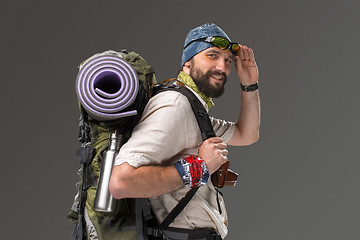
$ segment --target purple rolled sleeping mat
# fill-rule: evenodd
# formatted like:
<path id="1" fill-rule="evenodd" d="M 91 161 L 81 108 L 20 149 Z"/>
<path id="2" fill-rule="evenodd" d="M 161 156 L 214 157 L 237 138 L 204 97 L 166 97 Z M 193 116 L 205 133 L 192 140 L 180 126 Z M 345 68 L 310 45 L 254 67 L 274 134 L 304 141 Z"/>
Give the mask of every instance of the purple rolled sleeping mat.
<path id="1" fill-rule="evenodd" d="M 136 110 L 127 110 L 127 108 L 133 104 L 137 96 L 139 89 L 139 81 L 135 70 L 127 61 L 123 60 L 124 54 L 110 50 L 102 53 L 96 54 L 83 62 L 79 68 L 79 72 L 76 79 L 76 92 L 80 103 L 89 116 L 98 121 L 106 121 L 113 120 L 138 114 Z"/>

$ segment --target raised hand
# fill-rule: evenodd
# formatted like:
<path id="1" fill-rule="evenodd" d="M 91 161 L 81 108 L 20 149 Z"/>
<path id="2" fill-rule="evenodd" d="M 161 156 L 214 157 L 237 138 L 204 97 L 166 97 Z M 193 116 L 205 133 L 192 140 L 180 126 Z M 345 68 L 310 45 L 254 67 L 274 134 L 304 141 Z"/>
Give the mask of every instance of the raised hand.
<path id="1" fill-rule="evenodd" d="M 252 49 L 247 47 L 248 46 L 240 45 L 240 52 L 238 56 L 235 56 L 235 68 L 239 79 L 242 85 L 251 85 L 257 83 L 259 76 L 258 68 L 255 59 L 254 53 Z"/>

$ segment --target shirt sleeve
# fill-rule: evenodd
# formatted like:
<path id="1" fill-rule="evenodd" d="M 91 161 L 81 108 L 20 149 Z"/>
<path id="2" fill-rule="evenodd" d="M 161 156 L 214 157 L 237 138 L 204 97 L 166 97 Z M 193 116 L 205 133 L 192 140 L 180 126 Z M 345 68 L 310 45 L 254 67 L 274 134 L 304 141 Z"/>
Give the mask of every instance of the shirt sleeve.
<path id="1" fill-rule="evenodd" d="M 221 119 L 213 118 L 215 117 L 210 117 L 211 122 L 213 126 L 214 131 L 217 136 L 222 138 L 226 144 L 230 139 L 231 139 L 235 131 L 235 125 L 236 123 L 230 121 L 226 121 Z"/>
<path id="2" fill-rule="evenodd" d="M 178 92 L 168 91 L 158 94 L 151 98 L 145 109 L 141 119 L 134 129 L 130 138 L 121 148 L 115 160 L 115 165 L 119 165 L 125 162 L 136 168 L 145 165 L 170 165 L 171 163 L 169 159 L 181 152 L 187 145 L 188 132 L 192 126 L 189 122 L 196 121 L 192 113 L 191 107 L 186 98 Z"/>

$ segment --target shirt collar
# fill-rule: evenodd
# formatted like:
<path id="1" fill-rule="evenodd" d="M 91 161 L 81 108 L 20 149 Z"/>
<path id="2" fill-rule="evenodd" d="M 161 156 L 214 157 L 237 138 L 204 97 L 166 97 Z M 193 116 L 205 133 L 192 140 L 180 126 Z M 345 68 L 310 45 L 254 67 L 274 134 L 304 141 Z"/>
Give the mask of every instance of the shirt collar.
<path id="1" fill-rule="evenodd" d="M 185 84 L 187 86 L 194 90 L 201 98 L 205 102 L 209 109 L 215 105 L 211 98 L 206 96 L 198 90 L 198 89 L 194 81 L 193 80 L 189 75 L 182 71 L 180 71 L 178 75 L 178 80 Z"/>

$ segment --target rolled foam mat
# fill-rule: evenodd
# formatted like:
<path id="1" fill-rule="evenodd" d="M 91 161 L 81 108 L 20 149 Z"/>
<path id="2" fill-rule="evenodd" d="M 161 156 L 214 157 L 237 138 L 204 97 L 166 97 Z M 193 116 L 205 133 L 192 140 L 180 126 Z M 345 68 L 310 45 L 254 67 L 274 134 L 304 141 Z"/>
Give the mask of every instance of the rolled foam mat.
<path id="1" fill-rule="evenodd" d="M 113 51 L 109 51 L 102 54 L 97 54 L 87 60 L 81 65 L 76 81 L 76 92 L 80 103 L 88 114 L 95 120 L 104 121 L 117 119 L 137 114 L 136 110 L 125 110 L 135 102 L 139 87 L 139 82 L 136 72 L 128 62 L 122 59 L 121 54 Z"/>

